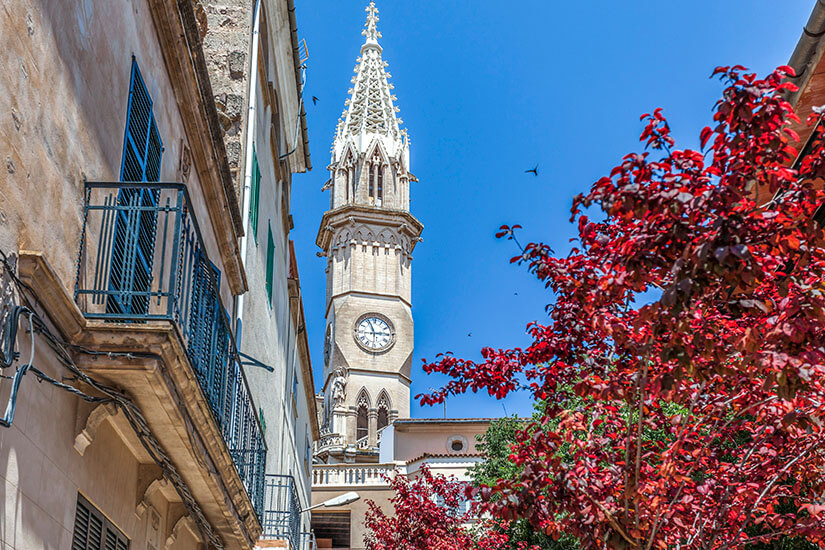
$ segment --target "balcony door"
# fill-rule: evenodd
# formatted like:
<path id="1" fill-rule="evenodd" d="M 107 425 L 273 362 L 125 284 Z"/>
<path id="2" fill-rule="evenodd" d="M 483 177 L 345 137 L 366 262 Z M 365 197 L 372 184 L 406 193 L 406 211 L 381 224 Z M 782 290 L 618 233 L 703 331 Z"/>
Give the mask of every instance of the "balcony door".
<path id="1" fill-rule="evenodd" d="M 148 314 L 153 276 L 152 264 L 154 256 L 158 212 L 159 190 L 143 186 L 121 188 L 116 199 L 109 285 L 109 298 L 107 302 L 107 313 L 139 318 Z M 153 113 L 153 104 L 139 70 L 137 63 L 133 59 L 120 181 L 125 182 L 159 182 L 162 151 L 162 142 Z"/>

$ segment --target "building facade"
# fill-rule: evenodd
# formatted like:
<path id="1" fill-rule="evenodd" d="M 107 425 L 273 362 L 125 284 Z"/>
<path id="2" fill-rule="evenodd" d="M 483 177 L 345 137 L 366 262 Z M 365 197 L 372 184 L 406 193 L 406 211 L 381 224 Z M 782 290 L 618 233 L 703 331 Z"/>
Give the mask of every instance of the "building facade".
<path id="1" fill-rule="evenodd" d="M 0 148 L 4 160 L 0 185 L 0 340 L 3 344 L 0 371 L 0 461 L 0 544 L 13 549 L 250 549 L 257 546 L 308 547 L 301 511 L 309 499 L 310 460 L 307 443 L 318 430 L 298 277 L 288 239 L 290 174 L 310 169 L 300 87 L 301 64 L 292 2 L 179 2 L 175 0 L 23 0 L 5 3 L 0 18 L 4 62 L 0 68 Z M 251 194 L 243 188 L 257 177 L 259 186 L 257 234 L 250 233 Z"/>

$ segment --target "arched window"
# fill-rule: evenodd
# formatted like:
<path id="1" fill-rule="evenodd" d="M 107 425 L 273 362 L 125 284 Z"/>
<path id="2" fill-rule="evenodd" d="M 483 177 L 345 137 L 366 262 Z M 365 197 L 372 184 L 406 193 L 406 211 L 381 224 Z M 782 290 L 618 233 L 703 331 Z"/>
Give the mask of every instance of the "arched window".
<path id="1" fill-rule="evenodd" d="M 383 199 L 383 165 L 380 153 L 377 147 L 376 148 L 369 166 L 369 182 L 368 191 L 370 199 L 376 204 L 380 205 Z"/>
<path id="2" fill-rule="evenodd" d="M 380 430 L 388 425 L 389 421 L 389 417 L 387 409 L 383 408 L 378 409 L 377 425 L 377 429 Z"/>
<path id="3" fill-rule="evenodd" d="M 359 440 L 369 435 L 369 414 L 370 400 L 368 395 L 366 389 L 362 389 L 358 396 L 357 403 L 356 436 L 356 440 Z"/>
<path id="4" fill-rule="evenodd" d="M 351 203 L 351 198 L 354 197 L 354 165 L 352 152 L 351 150 L 347 150 L 344 162 L 341 166 L 342 176 L 343 181 L 342 182 L 345 188 L 344 200 L 345 204 Z"/>
<path id="5" fill-rule="evenodd" d="M 364 405 L 360 405 L 358 409 L 357 418 L 357 427 L 356 436 L 357 440 L 361 439 L 368 436 L 369 431 L 368 420 L 368 408 Z"/>
<path id="6" fill-rule="evenodd" d="M 378 399 L 377 404 L 378 413 L 377 418 L 377 429 L 380 430 L 389 424 L 389 412 L 391 408 L 389 399 L 386 392 L 382 391 Z"/>

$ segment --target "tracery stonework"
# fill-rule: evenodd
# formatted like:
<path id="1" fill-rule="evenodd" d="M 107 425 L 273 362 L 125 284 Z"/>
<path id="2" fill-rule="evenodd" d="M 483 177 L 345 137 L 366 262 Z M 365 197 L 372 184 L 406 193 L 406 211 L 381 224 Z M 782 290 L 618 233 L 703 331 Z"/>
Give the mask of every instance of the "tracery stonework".
<path id="1" fill-rule="evenodd" d="M 322 189 L 330 192 L 330 209 L 324 214 L 316 241 L 327 260 L 327 336 L 324 371 L 324 416 L 322 423 L 330 433 L 341 434 L 341 438 L 328 438 L 335 446 L 319 447 L 318 458 L 323 461 L 376 462 L 380 429 L 399 417 L 408 418 L 410 413 L 410 377 L 413 346 L 413 322 L 411 310 L 411 274 L 412 254 L 424 227 L 409 211 L 410 183 L 417 181 L 410 169 L 409 141 L 395 105 L 396 98 L 379 41 L 378 10 L 372 2 L 368 5 L 364 37 L 346 105 L 336 129 L 329 166 L 330 178 Z M 346 378 L 342 380 L 340 368 L 345 368 Z"/>

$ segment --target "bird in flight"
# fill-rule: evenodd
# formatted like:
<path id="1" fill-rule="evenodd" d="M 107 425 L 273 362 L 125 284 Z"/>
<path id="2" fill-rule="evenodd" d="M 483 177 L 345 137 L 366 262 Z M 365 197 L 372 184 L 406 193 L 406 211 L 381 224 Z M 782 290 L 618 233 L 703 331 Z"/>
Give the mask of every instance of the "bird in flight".
<path id="1" fill-rule="evenodd" d="M 535 175 L 533 176 L 538 176 L 538 169 L 539 165 L 537 164 L 533 169 L 525 170 L 525 173 L 531 173 Z"/>
<path id="2" fill-rule="evenodd" d="M 316 105 L 319 99 L 315 96 L 312 96 L 312 99 L 313 105 Z"/>
<path id="3" fill-rule="evenodd" d="M 469 337 L 472 337 L 472 332 L 470 332 L 466 335 Z"/>

